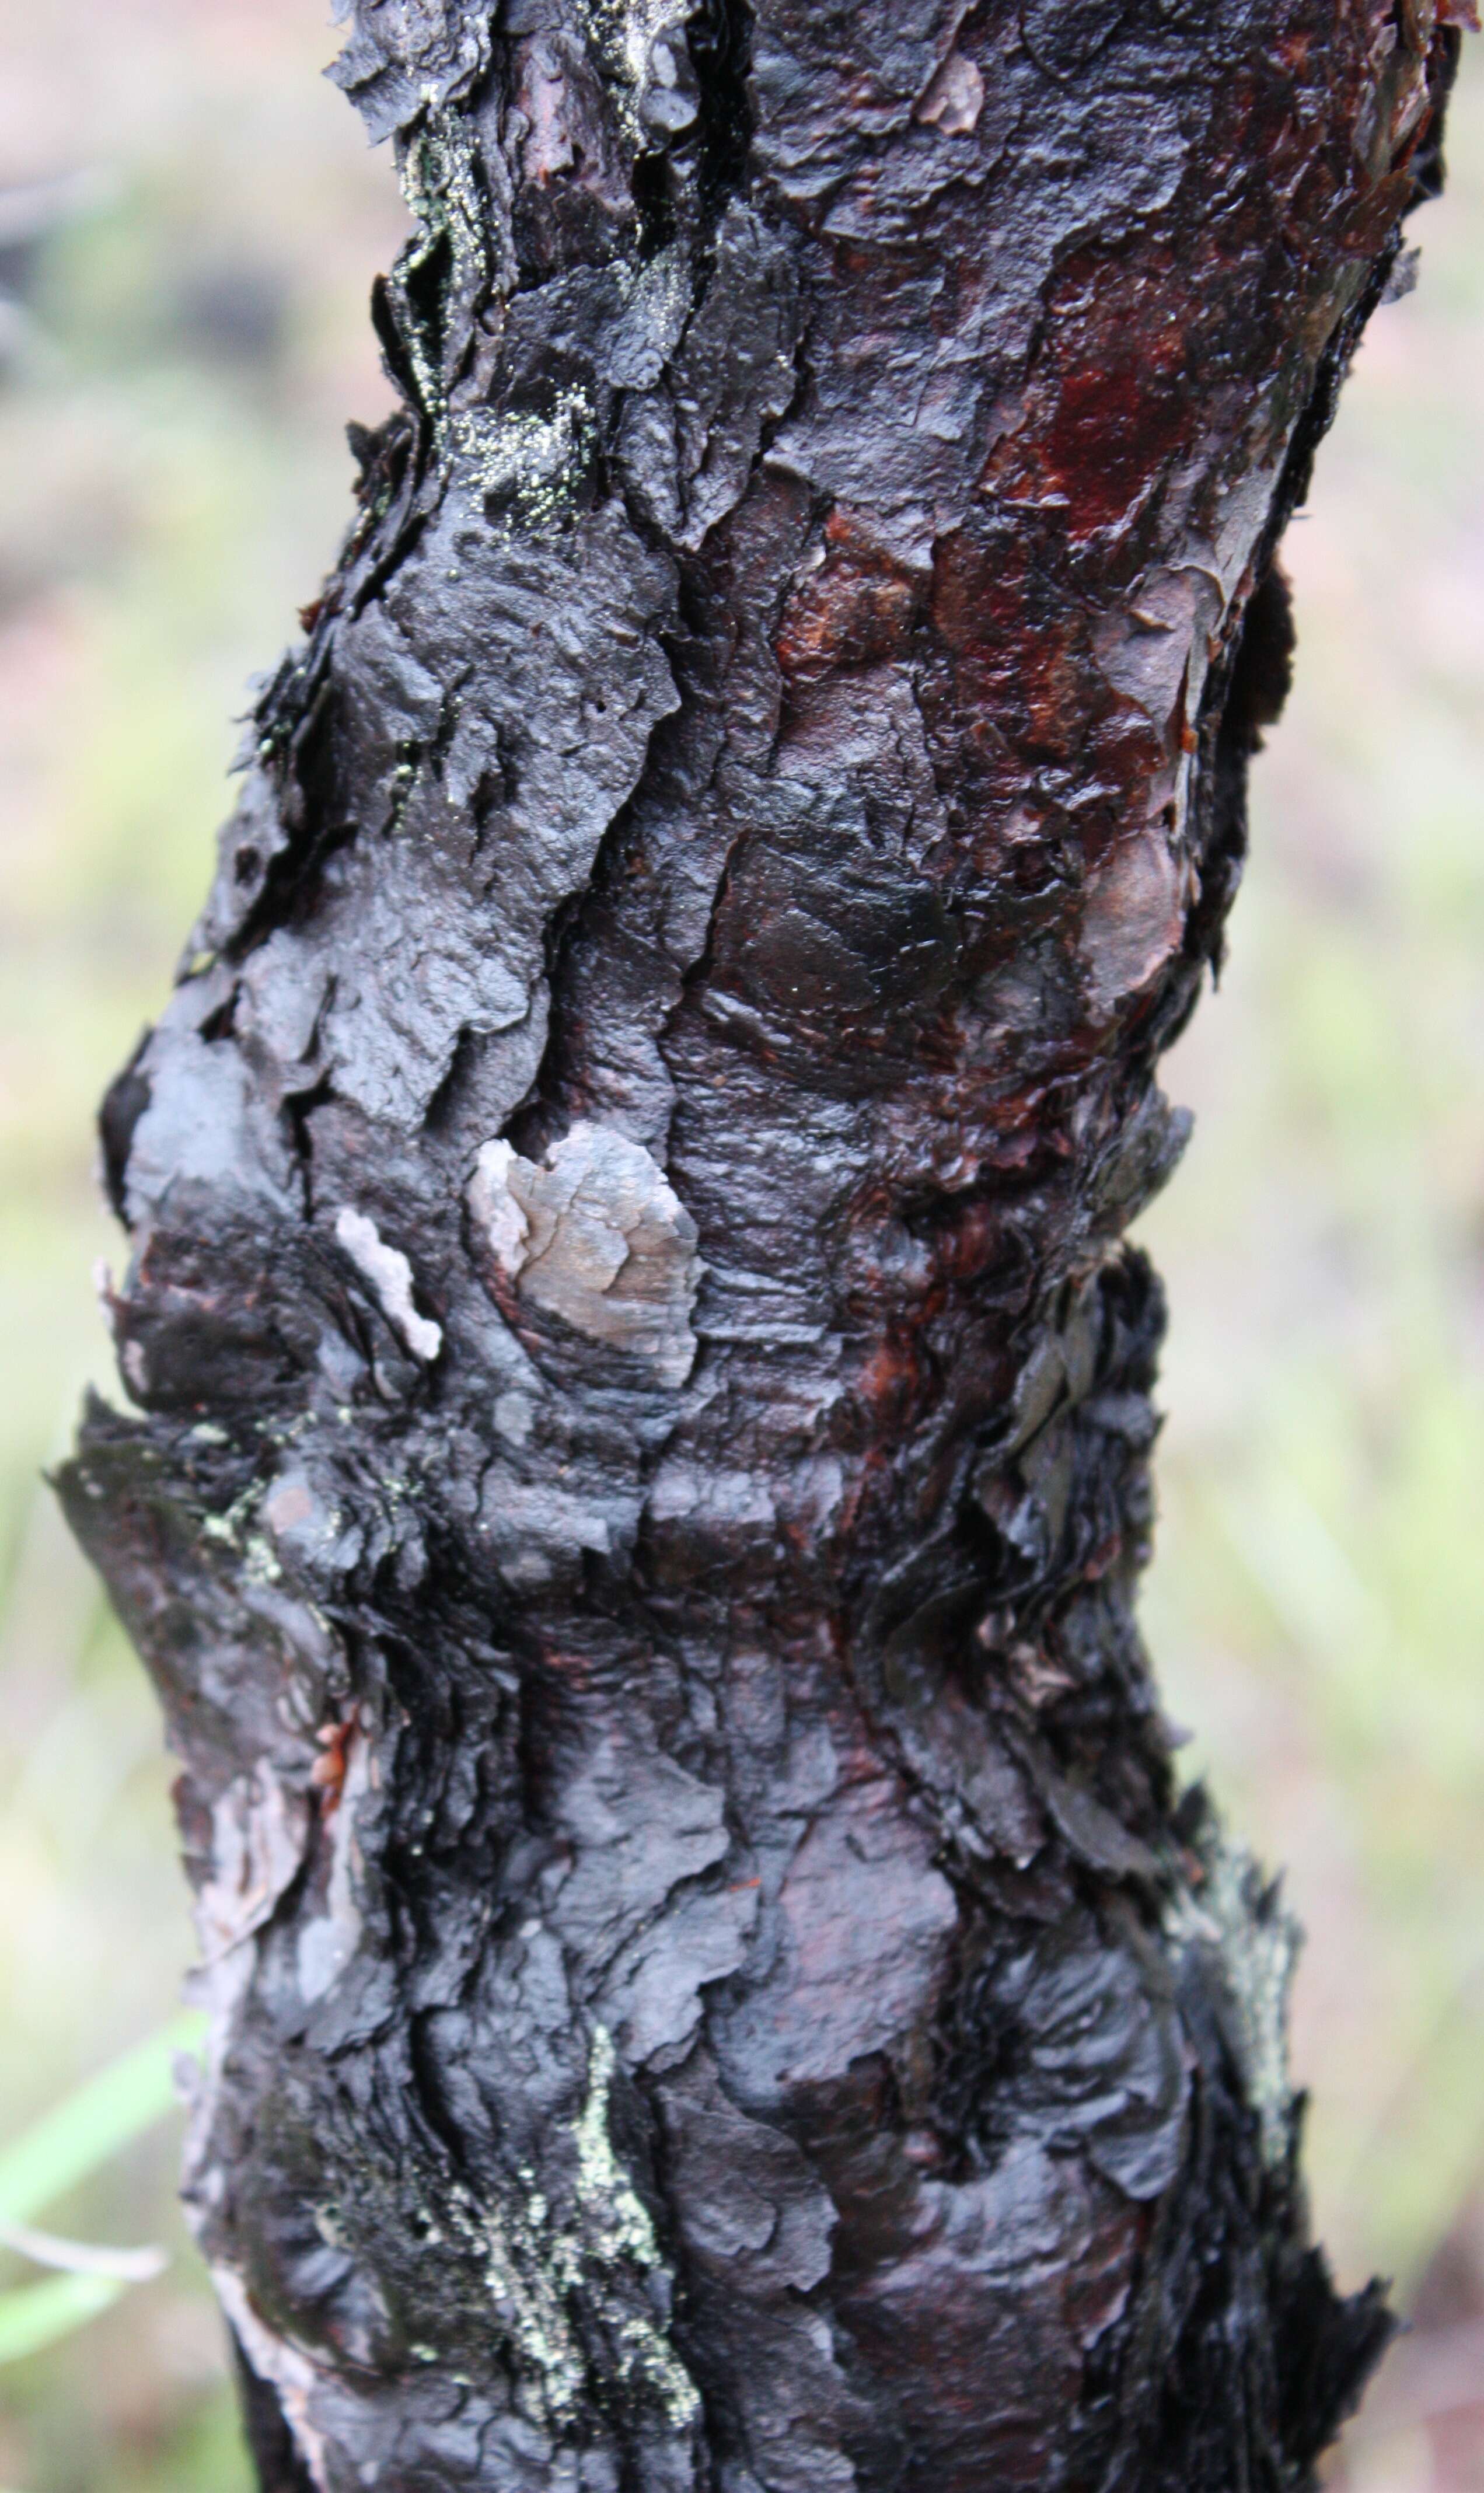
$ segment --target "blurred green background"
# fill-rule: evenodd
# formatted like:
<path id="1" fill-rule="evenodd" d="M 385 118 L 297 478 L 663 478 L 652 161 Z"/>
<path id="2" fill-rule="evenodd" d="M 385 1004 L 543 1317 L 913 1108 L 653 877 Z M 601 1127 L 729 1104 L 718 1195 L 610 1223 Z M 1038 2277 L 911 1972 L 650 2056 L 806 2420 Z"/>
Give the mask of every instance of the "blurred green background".
<path id="1" fill-rule="evenodd" d="M 1297 692 L 1256 774 L 1253 862 L 1234 920 L 1230 970 L 1168 1066 L 1167 1088 L 1198 1112 L 1185 1169 L 1143 1227 L 1171 1287 L 1160 1546 L 1144 1617 L 1190 1757 L 1287 1885 L 1311 1937 L 1295 1997 L 1295 2061 L 1312 2093 L 1311 2170 L 1317 2220 L 1348 2283 L 1381 2268 L 1418 2321 L 1331 2475 L 1365 2493 L 1475 2493 L 1484 2483 L 1484 49 L 1474 46 L 1452 114 L 1449 195 L 1418 217 L 1419 290 L 1378 315 L 1288 549 L 1302 636 Z M 343 420 L 386 406 L 363 307 L 403 228 L 392 170 L 318 71 L 333 46 L 315 0 L 0 0 L 0 2142 L 172 2013 L 190 1946 L 153 1699 L 38 1480 L 68 1438 L 82 1382 L 109 1370 L 89 1268 L 121 1250 L 91 1182 L 93 1102 L 160 1001 L 204 886 L 246 676 L 277 656 L 349 509 Z M 176 2124 L 167 2122 L 45 2215 L 60 2231 L 171 2249 L 167 2272 L 50 2351 L 0 2368 L 0 2486 L 13 2493 L 246 2493 L 213 2307 L 171 2204 Z M 37 2273 L 0 2250 L 0 2293 Z"/>

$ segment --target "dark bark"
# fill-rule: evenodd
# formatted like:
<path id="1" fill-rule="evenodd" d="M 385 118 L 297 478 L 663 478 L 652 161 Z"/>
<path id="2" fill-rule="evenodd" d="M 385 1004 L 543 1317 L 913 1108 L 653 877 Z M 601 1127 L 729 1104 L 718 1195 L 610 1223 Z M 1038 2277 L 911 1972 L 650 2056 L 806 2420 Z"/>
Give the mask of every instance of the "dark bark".
<path id="1" fill-rule="evenodd" d="M 249 2418 L 266 2486 L 748 2493 L 1020 2486 L 1256 2493 L 1303 2484 L 1389 2329 L 1378 2293 L 1341 2301 L 1307 2239 L 1282 2037 L 1292 1931 L 1274 1893 L 1176 1783 L 1131 1606 L 1148 1539 L 1159 1285 L 1123 1234 L 1182 1143 L 1153 1074 L 1215 957 L 1242 861 L 1246 761 L 1285 692 L 1290 634 L 1274 551 L 1410 202 L 1433 186 L 1458 0 L 358 0 L 338 80 L 399 149 L 417 231 L 375 308 L 406 410 L 357 446 L 361 511 L 336 572 L 256 709 L 241 800 L 172 1001 L 105 1107 L 106 1162 L 134 1255 L 111 1312 L 137 1417 L 92 1407 L 62 1493 L 160 1685 L 176 1749 L 215 2039 L 189 2143 L 187 2199 L 253 2378 Z"/>

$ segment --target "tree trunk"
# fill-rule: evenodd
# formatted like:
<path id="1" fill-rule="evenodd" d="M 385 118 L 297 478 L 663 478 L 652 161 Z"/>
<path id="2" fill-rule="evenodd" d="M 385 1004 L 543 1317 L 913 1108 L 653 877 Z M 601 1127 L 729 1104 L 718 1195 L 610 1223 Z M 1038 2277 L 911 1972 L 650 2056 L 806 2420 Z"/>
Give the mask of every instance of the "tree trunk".
<path id="1" fill-rule="evenodd" d="M 105 1162 L 134 1252 L 110 1313 L 137 1417 L 92 1406 L 61 1490 L 161 1688 L 175 1747 L 213 2035 L 188 2146 L 187 2202 L 240 2348 L 262 2484 L 422 2493 L 990 2493 L 1006 2486 L 1259 2493 L 1302 2485 L 1389 2331 L 1378 2291 L 1341 2301 L 1307 2238 L 1282 2045 L 1292 1930 L 1274 1892 L 1175 1780 L 1131 1605 L 1148 1541 L 1159 1284 L 1123 1234 L 1182 1143 L 1153 1072 L 1216 959 L 1243 855 L 1245 766 L 1287 678 L 1287 599 L 1273 554 L 1409 204 L 1433 188 L 1459 0 L 358 0 L 337 78 L 397 149 L 416 229 L 375 311 L 406 409 L 357 448 L 361 509 L 336 572 L 256 709 L 241 798 L 171 1003 L 104 1106 Z"/>

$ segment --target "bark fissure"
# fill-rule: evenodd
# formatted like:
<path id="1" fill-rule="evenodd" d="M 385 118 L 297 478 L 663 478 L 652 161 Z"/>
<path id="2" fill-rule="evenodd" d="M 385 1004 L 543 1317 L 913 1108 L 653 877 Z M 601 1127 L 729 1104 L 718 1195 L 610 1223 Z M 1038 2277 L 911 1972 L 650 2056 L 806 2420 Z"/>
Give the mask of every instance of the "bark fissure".
<path id="1" fill-rule="evenodd" d="M 1246 765 L 1286 688 L 1290 632 L 1276 548 L 1410 204 L 1434 188 L 1456 11 L 1204 0 L 355 0 L 337 78 L 396 153 L 415 228 L 373 310 L 407 411 L 353 442 L 360 507 L 336 571 L 257 704 L 216 881 L 168 1006 L 104 1108 L 105 1163 L 132 1259 L 110 1309 L 134 1413 L 92 1406 L 61 1490 L 162 1690 L 213 2032 L 188 2146 L 186 2200 L 240 2347 L 262 2484 L 570 2493 L 1287 2492 L 1304 2484 L 1390 2328 L 1376 2291 L 1342 2300 L 1308 2238 L 1281 2035 L 1293 1934 L 1275 1892 L 1176 1780 L 1133 1607 L 1150 1538 L 1160 1285 L 1125 1232 L 1185 1139 L 1153 1076 L 1219 953 L 1244 850 Z"/>

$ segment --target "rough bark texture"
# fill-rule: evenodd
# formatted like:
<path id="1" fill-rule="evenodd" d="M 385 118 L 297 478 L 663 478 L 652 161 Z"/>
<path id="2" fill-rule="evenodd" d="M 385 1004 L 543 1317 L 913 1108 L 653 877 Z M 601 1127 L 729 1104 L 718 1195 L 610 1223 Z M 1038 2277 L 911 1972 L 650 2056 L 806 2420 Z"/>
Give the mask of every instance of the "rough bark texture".
<path id="1" fill-rule="evenodd" d="M 361 0 L 336 77 L 398 151 L 416 231 L 375 309 L 407 408 L 358 448 L 361 513 L 298 649 L 262 690 L 217 881 L 169 1006 L 105 1106 L 106 1165 L 134 1253 L 111 1314 L 137 1417 L 92 1408 L 62 1493 L 161 1687 L 176 1749 L 214 2035 L 189 2144 L 187 2199 L 241 2348 L 264 2485 L 538 2493 L 986 2493 L 1005 2486 L 1260 2493 L 1302 2484 L 1388 2330 L 1378 2295 L 1340 2301 L 1306 2236 L 1282 2036 L 1291 1933 L 1274 1894 L 1176 1785 L 1131 1604 L 1148 1540 L 1159 1285 L 1122 1234 L 1182 1142 L 1153 1074 L 1214 959 L 1241 863 L 1246 759 L 1284 693 L 1289 635 L 1274 549 L 1411 201 L 1434 185 L 1453 0 Z"/>

